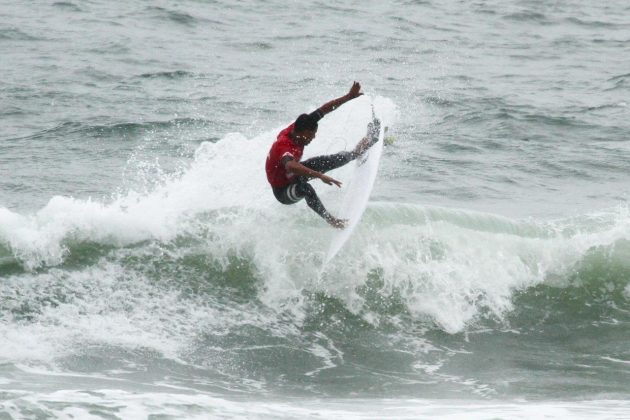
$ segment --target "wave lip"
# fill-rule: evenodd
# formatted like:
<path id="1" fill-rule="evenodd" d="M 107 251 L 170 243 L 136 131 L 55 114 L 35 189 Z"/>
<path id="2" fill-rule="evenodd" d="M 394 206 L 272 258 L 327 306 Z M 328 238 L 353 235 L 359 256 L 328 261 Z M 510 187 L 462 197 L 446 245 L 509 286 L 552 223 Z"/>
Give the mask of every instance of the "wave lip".
<path id="1" fill-rule="evenodd" d="M 564 310 L 572 311 L 574 301 L 596 309 L 573 314 L 583 320 L 610 304 L 623 307 L 630 297 L 630 267 L 627 263 L 630 253 L 630 218 L 624 209 L 555 221 L 515 220 L 490 214 L 436 207 L 390 203 L 373 203 L 369 205 L 362 222 L 336 259 L 320 271 L 331 234 L 328 228 L 298 208 L 286 215 L 277 212 L 272 201 L 259 200 L 257 209 L 227 208 L 221 205 L 209 212 L 207 201 L 192 202 L 197 191 L 186 191 L 180 180 L 151 194 L 122 197 L 107 205 L 97 202 L 56 197 L 35 215 L 25 217 L 0 207 L 0 268 L 19 262 L 26 271 L 59 265 L 58 271 L 71 273 L 73 269 L 63 265 L 74 251 L 78 256 L 71 261 L 84 271 L 110 250 L 126 253 L 126 246 L 148 254 L 139 267 L 156 263 L 153 248 L 176 255 L 198 254 L 201 245 L 205 257 L 166 259 L 162 270 L 197 272 L 201 263 L 204 271 L 235 287 L 242 282 L 241 298 L 259 301 L 279 313 L 290 308 L 298 320 L 303 318 L 313 300 L 306 297 L 313 293 L 321 293 L 337 300 L 343 308 L 373 325 L 396 323 L 395 319 L 426 321 L 451 334 L 462 332 L 482 319 L 504 322 L 520 322 L 507 314 L 520 313 L 522 303 L 537 299 L 541 293 Z M 82 248 L 90 249 L 91 244 L 105 245 L 93 258 L 79 257 Z M 309 247 L 306 251 L 295 230 L 309 237 Z M 165 192 L 177 188 L 180 194 L 165 200 Z M 203 281 L 192 277 L 176 281 Z"/>
<path id="2" fill-rule="evenodd" d="M 589 216 L 549 222 L 519 221 L 468 211 L 386 203 L 369 206 L 364 223 L 324 276 L 326 291 L 345 300 L 347 306 L 371 319 L 385 319 L 390 315 L 372 307 L 379 300 L 403 303 L 399 315 L 407 315 L 417 319 L 431 319 L 443 330 L 450 333 L 459 333 L 482 317 L 506 322 L 508 314 L 514 309 L 514 298 L 520 293 L 540 285 L 568 288 L 579 284 L 574 282 L 559 283 L 557 279 L 571 279 L 575 272 L 586 267 L 591 254 L 602 246 L 599 263 L 610 264 L 601 254 L 617 248 L 623 256 L 623 244 L 630 236 L 630 221 L 627 210 L 621 209 Z M 354 291 L 367 287 L 370 293 L 347 292 L 349 284 Z M 624 280 L 619 278 L 621 290 L 625 285 Z"/>
<path id="3" fill-rule="evenodd" d="M 68 241 L 83 242 L 91 241 L 118 246 L 134 243 L 151 238 L 164 239 L 170 238 L 174 233 L 169 222 L 155 213 L 150 217 L 151 210 L 141 203 L 129 208 L 124 200 L 107 205 L 91 200 L 81 200 L 63 197 L 54 197 L 42 210 L 31 216 L 23 216 L 12 212 L 5 208 L 0 208 L 0 242 L 28 271 L 44 266 L 60 265 L 68 254 Z"/>

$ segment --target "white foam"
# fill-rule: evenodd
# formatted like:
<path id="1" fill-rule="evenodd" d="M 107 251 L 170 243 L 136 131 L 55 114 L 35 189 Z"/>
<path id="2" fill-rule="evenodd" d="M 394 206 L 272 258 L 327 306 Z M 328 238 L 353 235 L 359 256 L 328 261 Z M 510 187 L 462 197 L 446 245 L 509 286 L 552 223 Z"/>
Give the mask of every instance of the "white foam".
<path id="1" fill-rule="evenodd" d="M 210 223 L 233 222 L 242 227 L 240 234 L 244 231 L 256 235 L 258 226 L 266 219 L 273 219 L 276 214 L 280 215 L 276 230 L 289 228 L 297 213 L 276 202 L 265 179 L 264 164 L 269 148 L 282 126 L 251 139 L 246 138 L 239 134 L 229 134 L 216 143 L 207 142 L 200 145 L 190 166 L 181 176 L 164 178 L 161 184 L 148 193 L 127 192 L 108 202 L 54 196 L 46 206 L 34 214 L 23 216 L 0 207 L 0 242 L 10 249 L 15 257 L 29 269 L 45 265 L 49 266 L 61 263 L 67 254 L 67 240 L 92 241 L 120 246 L 148 239 L 167 241 L 186 231 L 195 215 L 202 212 L 219 211 L 219 215 Z M 341 108 L 321 122 L 318 138 L 306 150 L 305 158 L 314 155 L 351 149 L 365 133 L 365 126 L 360 109 L 368 107 L 371 100 L 366 97 L 357 99 Z M 301 203 L 298 207 L 313 219 L 318 218 Z M 253 213 L 249 218 L 243 218 L 243 214 Z M 271 242 L 270 236 L 260 240 Z M 314 183 L 321 190 L 323 183 Z M 393 110 L 394 104 L 386 102 Z"/>
<path id="2" fill-rule="evenodd" d="M 0 359 L 9 360 L 16 362 L 31 361 L 53 362 L 55 358 L 72 352 L 75 344 L 104 343 L 132 348 L 141 347 L 158 349 L 168 357 L 176 357 L 181 337 L 173 333 L 193 326 L 188 322 L 180 322 L 182 317 L 176 310 L 183 305 L 177 303 L 177 295 L 162 292 L 153 294 L 154 288 L 135 273 L 127 273 L 119 265 L 107 264 L 100 267 L 94 267 L 78 272 L 68 272 L 57 270 L 33 276 L 17 276 L 6 279 L 1 287 L 4 296 L 10 295 L 10 289 L 19 289 L 15 305 L 29 305 L 35 311 L 28 316 L 35 318 L 30 322 L 2 322 L 0 332 L 4 344 L 0 349 Z M 187 320 L 194 315 L 193 310 L 186 314 Z"/>
<path id="3" fill-rule="evenodd" d="M 350 246 L 346 247 L 324 277 L 324 286 L 328 292 L 345 299 L 348 307 L 359 313 L 365 308 L 363 298 L 355 292 L 364 282 L 369 273 L 378 272 L 385 283 L 377 291 L 387 297 L 395 291 L 401 296 L 410 312 L 417 317 L 429 316 L 446 331 L 453 333 L 461 331 L 483 311 L 489 311 L 490 315 L 500 318 L 512 308 L 512 297 L 515 292 L 546 282 L 561 286 L 556 279 L 566 279 L 569 272 L 588 250 L 599 245 L 610 245 L 630 235 L 630 219 L 624 209 L 594 215 L 579 221 L 573 220 L 550 222 L 522 221 L 519 229 L 516 221 L 506 225 L 504 218 L 495 218 L 494 227 L 490 220 L 491 216 L 469 212 L 433 209 L 420 206 L 408 206 L 408 211 L 417 215 L 409 220 L 386 222 L 378 219 L 381 212 L 389 213 L 395 205 L 383 204 L 368 209 L 367 218 L 379 224 L 377 229 L 370 227 L 369 220 L 357 230 Z"/>
<path id="4" fill-rule="evenodd" d="M 428 419 L 437 418 L 455 420 L 464 419 L 469 420 L 493 418 L 528 419 L 534 418 L 557 419 L 587 419 L 591 420 L 625 418 L 630 408 L 628 401 L 614 400 L 535 402 L 490 401 L 476 402 L 456 400 L 400 399 L 294 399 L 285 400 L 229 399 L 207 394 L 164 393 L 152 392 L 133 393 L 119 390 L 97 389 L 89 392 L 78 390 L 64 390 L 47 393 L 6 392 L 6 396 L 0 404 L 1 409 L 15 419 L 28 419 L 34 407 L 47 416 L 62 419 L 100 419 L 105 412 L 108 417 L 120 419 L 141 419 L 153 417 L 166 417 L 196 419 L 218 418 L 229 419 L 249 418 L 268 419 L 312 419 L 331 418 L 348 420 L 353 419 L 378 419 L 385 418 L 408 419 Z"/>

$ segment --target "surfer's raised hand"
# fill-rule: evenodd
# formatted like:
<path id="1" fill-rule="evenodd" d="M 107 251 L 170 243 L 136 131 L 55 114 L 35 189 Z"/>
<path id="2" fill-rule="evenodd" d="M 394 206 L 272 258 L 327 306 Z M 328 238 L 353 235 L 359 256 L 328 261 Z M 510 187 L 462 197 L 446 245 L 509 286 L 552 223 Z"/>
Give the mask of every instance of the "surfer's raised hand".
<path id="1" fill-rule="evenodd" d="M 349 101 L 363 95 L 361 91 L 361 87 L 360 83 L 355 81 L 347 94 L 341 97 L 331 100 L 320 107 L 314 112 L 318 112 L 320 118 L 336 109 L 340 106 Z"/>
<path id="2" fill-rule="evenodd" d="M 349 101 L 350 100 L 356 98 L 362 95 L 363 95 L 363 93 L 359 91 L 361 90 L 361 86 L 359 82 L 354 81 L 352 86 L 350 90 L 347 95 Z"/>
<path id="3" fill-rule="evenodd" d="M 333 185 L 333 184 L 340 188 L 342 184 L 341 182 L 334 179 L 326 175 L 322 174 L 322 175 L 323 176 L 319 177 L 322 181 L 323 182 L 329 185 Z"/>

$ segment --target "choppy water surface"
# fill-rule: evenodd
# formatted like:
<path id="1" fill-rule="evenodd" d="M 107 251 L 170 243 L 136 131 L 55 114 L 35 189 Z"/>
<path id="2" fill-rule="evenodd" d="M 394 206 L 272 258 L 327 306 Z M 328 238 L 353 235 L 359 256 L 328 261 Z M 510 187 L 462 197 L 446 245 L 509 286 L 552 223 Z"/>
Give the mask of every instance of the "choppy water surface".
<path id="1" fill-rule="evenodd" d="M 5 418 L 183 418 L 434 418 L 528 418 L 539 412 L 550 418 L 622 418 L 629 415 L 630 261 L 629 171 L 630 7 L 624 2 L 437 2 L 425 1 L 313 3 L 197 1 L 173 2 L 2 2 L 0 31 L 0 410 Z M 274 201 L 262 171 L 266 154 L 278 131 L 300 114 L 346 92 L 353 80 L 360 80 L 367 94 L 327 116 L 305 157 L 351 148 L 363 133 L 373 103 L 395 141 L 386 146 L 372 200 L 351 241 L 330 264 L 322 266 L 332 231 L 302 203 L 287 208 Z M 334 212 L 343 193 L 314 182 L 326 205 Z M 351 176 L 351 167 L 334 174 L 344 182 Z"/>

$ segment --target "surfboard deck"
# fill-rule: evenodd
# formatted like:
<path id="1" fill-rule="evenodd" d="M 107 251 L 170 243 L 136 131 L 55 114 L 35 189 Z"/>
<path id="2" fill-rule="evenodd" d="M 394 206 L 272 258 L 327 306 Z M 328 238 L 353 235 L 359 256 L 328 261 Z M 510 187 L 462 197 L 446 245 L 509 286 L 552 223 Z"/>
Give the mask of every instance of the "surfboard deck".
<path id="1" fill-rule="evenodd" d="M 383 148 L 384 127 L 380 126 L 378 141 L 372 146 L 361 156 L 355 160 L 355 167 L 350 182 L 345 186 L 346 191 L 343 200 L 341 208 L 337 217 L 348 221 L 345 228 L 341 229 L 334 233 L 324 262 L 325 265 L 334 258 L 352 234 L 359 222 L 366 208 L 376 177 Z M 373 111 L 373 120 L 376 116 Z"/>

